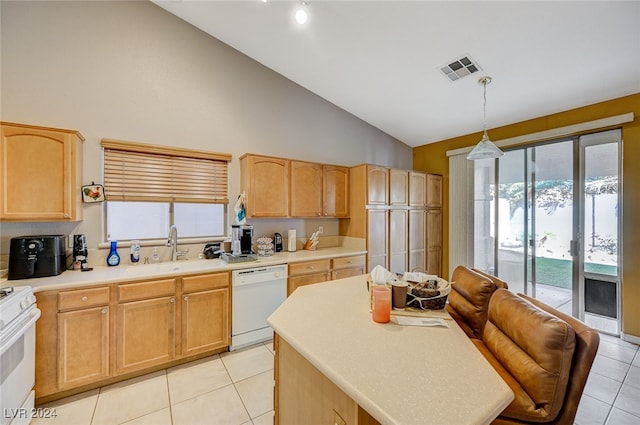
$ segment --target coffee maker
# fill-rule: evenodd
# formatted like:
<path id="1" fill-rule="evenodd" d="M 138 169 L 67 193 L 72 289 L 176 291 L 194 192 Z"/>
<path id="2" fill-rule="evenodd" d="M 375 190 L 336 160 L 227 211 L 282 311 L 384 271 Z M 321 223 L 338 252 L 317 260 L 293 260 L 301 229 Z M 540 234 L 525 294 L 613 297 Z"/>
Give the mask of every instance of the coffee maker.
<path id="1" fill-rule="evenodd" d="M 77 234 L 73 236 L 73 270 L 80 270 L 88 268 L 88 251 L 87 247 L 86 238 L 84 234 Z"/>
<path id="2" fill-rule="evenodd" d="M 252 225 L 242 225 L 241 228 L 240 242 L 242 254 L 251 254 L 253 253 L 252 249 L 253 227 Z"/>

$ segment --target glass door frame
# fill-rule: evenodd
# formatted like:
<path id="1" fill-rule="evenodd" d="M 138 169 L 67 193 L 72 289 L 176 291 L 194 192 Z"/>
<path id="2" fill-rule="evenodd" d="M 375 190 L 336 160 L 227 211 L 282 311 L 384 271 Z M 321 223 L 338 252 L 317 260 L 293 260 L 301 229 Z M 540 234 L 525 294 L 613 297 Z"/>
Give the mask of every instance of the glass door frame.
<path id="1" fill-rule="evenodd" d="M 585 278 L 608 281 L 616 284 L 617 329 L 620 333 L 621 326 L 622 217 L 619 213 L 617 219 L 617 276 L 604 275 L 586 271 L 585 245 L 588 231 L 585 227 L 586 199 L 585 161 L 587 156 L 585 150 L 590 146 L 618 143 L 618 205 L 620 211 L 622 187 L 621 177 L 622 173 L 621 137 L 616 141 L 584 140 L 583 136 L 590 136 L 602 132 L 596 132 L 583 135 L 579 135 L 504 149 L 506 151 L 523 151 L 523 180 L 525 192 L 523 202 L 524 213 L 523 218 L 524 265 L 523 272 L 524 292 L 536 298 L 536 243 L 535 239 L 536 229 L 536 173 L 535 168 L 536 148 L 551 144 L 571 142 L 573 154 L 572 162 L 572 234 L 570 244 L 570 257 L 572 261 L 571 291 L 572 301 L 571 311 L 573 316 L 585 321 Z M 495 225 L 494 268 L 496 275 L 500 274 L 499 254 L 500 226 Z M 500 161 L 496 158 L 494 168 L 494 186 L 499 188 Z M 496 201 L 493 213 L 498 224 L 499 205 Z M 495 195 L 498 197 L 498 188 Z"/>

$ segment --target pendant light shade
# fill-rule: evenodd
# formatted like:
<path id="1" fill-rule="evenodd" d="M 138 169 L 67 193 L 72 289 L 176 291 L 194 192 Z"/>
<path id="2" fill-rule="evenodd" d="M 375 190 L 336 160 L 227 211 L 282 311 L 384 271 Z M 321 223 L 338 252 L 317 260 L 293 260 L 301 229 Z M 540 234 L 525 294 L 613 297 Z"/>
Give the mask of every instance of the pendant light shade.
<path id="1" fill-rule="evenodd" d="M 487 76 L 480 78 L 479 83 L 483 85 L 484 92 L 483 115 L 483 135 L 481 140 L 467 156 L 467 160 L 476 160 L 497 158 L 505 154 L 502 150 L 501 150 L 489 139 L 486 128 L 486 87 L 492 80 L 490 76 Z"/>

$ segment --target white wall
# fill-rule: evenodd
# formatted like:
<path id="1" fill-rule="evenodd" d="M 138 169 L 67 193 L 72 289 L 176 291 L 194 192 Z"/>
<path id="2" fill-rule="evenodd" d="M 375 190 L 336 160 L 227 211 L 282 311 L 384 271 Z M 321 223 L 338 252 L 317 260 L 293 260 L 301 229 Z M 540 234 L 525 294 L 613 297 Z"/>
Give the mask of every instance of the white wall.
<path id="1" fill-rule="evenodd" d="M 3 1 L 1 6 L 1 120 L 78 130 L 85 136 L 84 183 L 102 182 L 102 153 L 99 145 L 101 138 L 109 138 L 230 153 L 234 156 L 230 166 L 230 199 L 236 199 L 239 189 L 239 155 L 249 152 L 346 165 L 369 163 L 401 168 L 412 168 L 411 148 L 353 116 L 149 2 L 99 2 L 91 1 L 57 2 Z M 102 207 L 95 204 L 84 206 L 84 221 L 77 224 L 49 224 L 1 223 L 2 241 L 0 251 L 7 253 L 9 237 L 25 234 L 85 233 L 92 248 L 102 241 Z M 338 229 L 337 224 L 330 222 L 327 229 Z M 292 227 L 302 226 L 298 220 Z"/>

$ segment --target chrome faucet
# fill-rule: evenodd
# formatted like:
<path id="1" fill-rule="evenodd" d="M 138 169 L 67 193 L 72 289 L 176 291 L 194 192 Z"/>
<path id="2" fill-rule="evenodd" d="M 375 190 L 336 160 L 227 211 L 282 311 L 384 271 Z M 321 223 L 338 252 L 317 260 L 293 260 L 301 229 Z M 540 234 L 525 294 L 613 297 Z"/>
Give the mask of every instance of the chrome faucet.
<path id="1" fill-rule="evenodd" d="M 178 245 L 177 238 L 177 228 L 175 225 L 171 225 L 167 242 L 167 246 L 171 247 L 172 249 L 171 257 L 172 261 L 176 261 L 180 256 L 185 256 L 189 252 L 189 248 L 185 251 L 178 251 L 177 246 Z"/>

